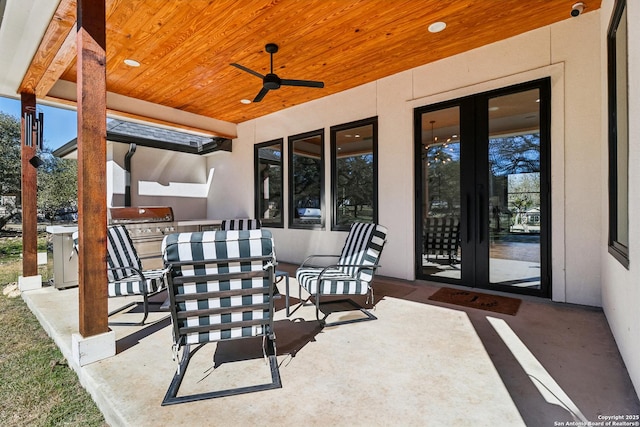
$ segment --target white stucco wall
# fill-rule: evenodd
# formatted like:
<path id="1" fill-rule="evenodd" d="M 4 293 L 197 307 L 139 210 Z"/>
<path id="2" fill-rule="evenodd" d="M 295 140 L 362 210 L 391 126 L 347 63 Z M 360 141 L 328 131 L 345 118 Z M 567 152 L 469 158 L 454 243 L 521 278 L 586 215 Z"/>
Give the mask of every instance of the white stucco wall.
<path id="1" fill-rule="evenodd" d="M 210 195 L 202 190 L 207 184 L 208 172 L 205 157 L 189 154 L 138 146 L 131 160 L 131 206 L 172 206 L 176 220 L 201 219 L 207 218 L 207 201 Z M 107 153 L 107 169 L 108 183 L 107 200 L 108 206 L 124 206 L 124 193 L 125 183 L 124 158 L 128 150 L 128 144 L 109 142 Z M 159 184 L 159 189 L 145 194 L 141 189 L 141 181 L 151 184 Z"/>
<path id="2" fill-rule="evenodd" d="M 497 43 L 408 71 L 340 93 L 240 124 L 232 152 L 210 156 L 208 166 L 216 168 L 217 179 L 214 198 L 208 202 L 209 218 L 232 216 L 239 212 L 253 216 L 253 145 L 259 143 L 296 134 L 321 128 L 325 129 L 325 152 L 329 154 L 329 127 L 378 115 L 379 135 L 379 222 L 389 227 L 389 239 L 383 255 L 381 274 L 411 280 L 415 277 L 413 262 L 414 232 L 413 108 L 545 77 L 552 77 L 552 247 L 553 300 L 600 306 L 602 214 L 598 201 L 602 199 L 601 135 L 600 11 L 595 11 Z M 346 235 L 341 232 L 298 230 L 272 229 L 278 245 L 279 260 L 298 263 L 309 253 L 338 253 Z M 326 177 L 330 177 L 330 161 L 326 157 Z M 331 207 L 330 191 L 326 191 L 326 206 Z M 288 194 L 285 163 L 284 195 Z"/>
<path id="3" fill-rule="evenodd" d="M 607 250 L 608 230 L 608 200 L 606 196 L 608 163 L 607 162 L 608 148 L 607 144 L 608 136 L 607 103 L 603 102 L 601 106 L 602 131 L 601 136 L 601 166 L 604 172 L 601 181 L 606 194 L 602 199 L 601 209 L 604 220 L 602 226 L 602 240 L 599 247 L 603 261 L 602 282 L 602 303 L 605 314 L 636 391 L 640 394 L 640 318 L 640 278 L 638 270 L 638 249 L 640 245 L 640 228 L 635 220 L 640 214 L 640 169 L 633 166 L 640 164 L 640 122 L 635 118 L 640 117 L 640 54 L 640 28 L 637 24 L 640 20 L 640 3 L 630 0 L 627 2 L 628 24 L 628 68 L 629 84 L 628 88 L 629 124 L 629 252 L 630 265 L 628 270 L 610 255 Z M 602 79 L 601 85 L 603 101 L 607 99 L 607 74 L 606 35 L 614 4 L 614 0 L 603 0 L 601 11 L 601 48 L 603 52 L 601 61 Z"/>

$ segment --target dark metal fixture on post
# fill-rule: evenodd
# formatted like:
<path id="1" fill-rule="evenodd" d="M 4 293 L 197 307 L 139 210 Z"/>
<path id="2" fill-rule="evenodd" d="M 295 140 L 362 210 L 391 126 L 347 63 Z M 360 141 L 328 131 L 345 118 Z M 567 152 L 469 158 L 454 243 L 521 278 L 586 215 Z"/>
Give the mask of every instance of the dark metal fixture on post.
<path id="1" fill-rule="evenodd" d="M 26 132 L 25 137 L 25 146 L 33 147 L 35 142 L 35 146 L 38 149 L 42 149 L 43 138 L 43 134 L 44 116 L 42 112 L 39 112 L 36 118 L 36 115 L 35 109 L 29 108 L 24 114 L 25 128 L 31 130 L 31 132 Z M 35 134 L 35 141 L 33 140 L 34 132 Z"/>
<path id="2" fill-rule="evenodd" d="M 36 111 L 34 107 L 28 107 L 24 113 L 25 131 L 25 146 L 32 147 L 35 145 L 36 152 L 42 149 L 43 145 L 43 136 L 44 116 L 42 112 L 39 112 L 36 117 Z M 44 161 L 36 154 L 28 161 L 33 167 L 37 168 L 43 165 Z M 34 139 L 34 133 L 35 135 L 35 142 Z"/>

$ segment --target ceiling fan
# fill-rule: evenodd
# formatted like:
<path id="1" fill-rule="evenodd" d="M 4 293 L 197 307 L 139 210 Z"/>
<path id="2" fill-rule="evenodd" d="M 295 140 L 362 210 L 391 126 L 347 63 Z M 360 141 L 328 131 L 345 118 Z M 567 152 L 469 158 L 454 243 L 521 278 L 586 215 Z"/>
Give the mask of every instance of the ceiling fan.
<path id="1" fill-rule="evenodd" d="M 263 80 L 263 86 L 252 102 L 260 102 L 269 91 L 278 89 L 282 86 L 296 86 L 318 88 L 324 88 L 324 83 L 319 81 L 282 79 L 273 72 L 273 54 L 278 51 L 278 44 L 270 43 L 265 46 L 265 51 L 270 54 L 270 72 L 266 76 L 241 65 L 236 63 L 231 63 L 230 65 L 260 78 Z"/>

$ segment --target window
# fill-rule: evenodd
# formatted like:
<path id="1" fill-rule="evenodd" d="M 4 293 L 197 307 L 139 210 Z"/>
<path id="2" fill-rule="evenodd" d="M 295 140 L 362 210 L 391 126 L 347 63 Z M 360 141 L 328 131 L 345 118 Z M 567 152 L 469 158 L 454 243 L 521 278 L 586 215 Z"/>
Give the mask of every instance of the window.
<path id="1" fill-rule="evenodd" d="M 332 198 L 333 202 L 332 225 L 332 230 L 348 230 L 351 224 L 355 222 L 376 223 L 378 219 L 377 204 L 377 117 L 331 127 L 331 144 Z"/>
<path id="2" fill-rule="evenodd" d="M 283 187 L 282 154 L 283 140 L 280 139 L 255 145 L 254 152 L 255 180 L 255 215 L 257 219 L 260 219 L 263 225 L 269 227 L 283 227 L 283 215 L 282 217 L 283 205 L 282 195 Z"/>
<path id="3" fill-rule="evenodd" d="M 289 227 L 294 228 L 323 228 L 324 222 L 324 129 L 289 137 L 288 143 L 289 161 Z"/>
<path id="4" fill-rule="evenodd" d="M 628 196 L 628 89 L 627 68 L 627 23 L 626 0 L 616 0 L 614 11 L 608 33 L 608 76 L 609 128 L 609 252 L 628 269 L 629 263 L 629 237 Z"/>

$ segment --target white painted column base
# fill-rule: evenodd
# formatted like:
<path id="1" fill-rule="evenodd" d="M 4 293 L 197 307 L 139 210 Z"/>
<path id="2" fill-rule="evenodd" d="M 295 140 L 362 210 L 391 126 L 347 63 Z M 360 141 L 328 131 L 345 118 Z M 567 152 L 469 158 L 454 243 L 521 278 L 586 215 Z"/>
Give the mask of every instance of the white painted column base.
<path id="1" fill-rule="evenodd" d="M 116 340 L 114 331 L 110 331 L 105 333 L 85 338 L 78 333 L 72 334 L 72 351 L 73 359 L 80 367 L 100 360 L 114 356 L 116 352 Z"/>
<path id="2" fill-rule="evenodd" d="M 42 275 L 37 275 L 33 276 L 28 276 L 24 277 L 19 275 L 18 283 L 18 287 L 21 292 L 38 289 L 42 288 Z"/>

